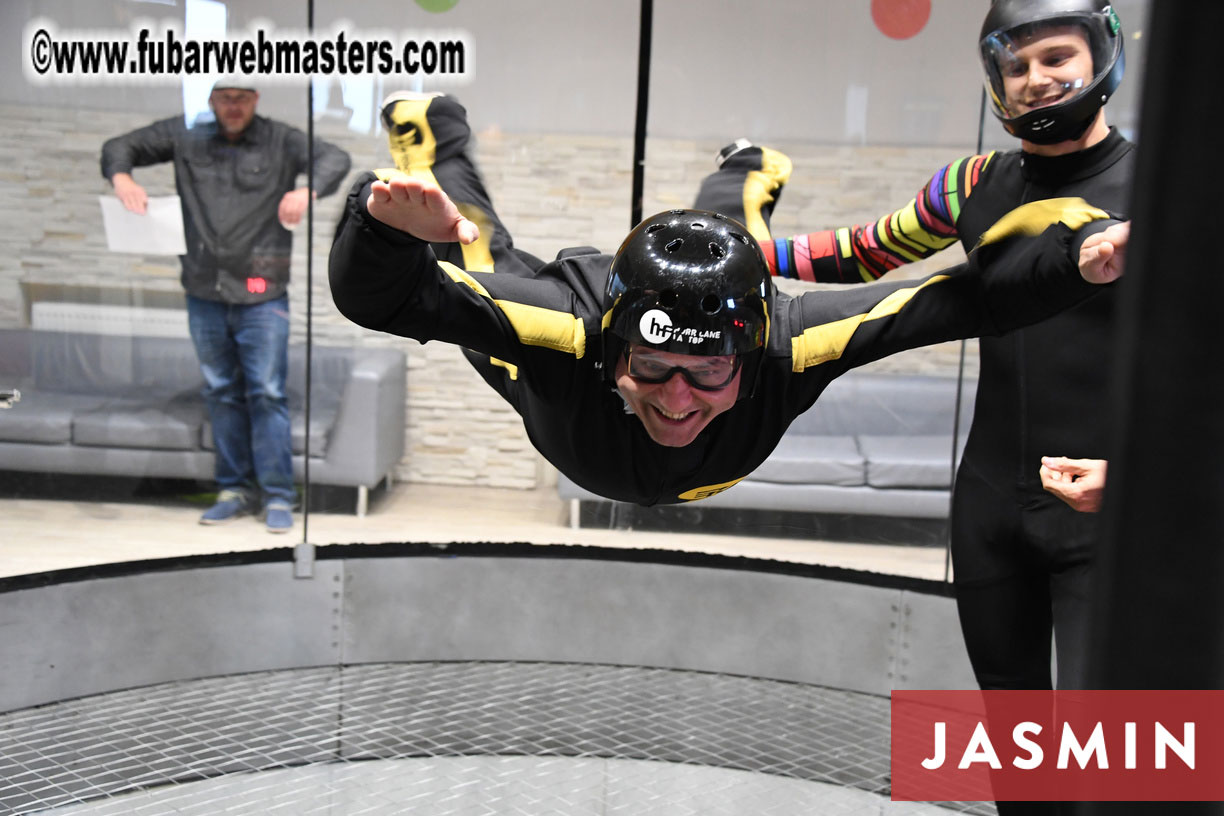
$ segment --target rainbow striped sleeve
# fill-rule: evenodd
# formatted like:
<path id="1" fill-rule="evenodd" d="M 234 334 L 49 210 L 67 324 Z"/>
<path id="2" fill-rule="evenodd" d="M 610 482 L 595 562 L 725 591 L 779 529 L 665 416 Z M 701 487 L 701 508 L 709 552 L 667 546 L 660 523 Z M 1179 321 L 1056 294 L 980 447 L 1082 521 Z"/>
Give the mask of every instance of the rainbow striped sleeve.
<path id="1" fill-rule="evenodd" d="M 958 160 L 937 171 L 915 198 L 902 208 L 870 224 L 838 228 L 768 241 L 762 247 L 774 275 L 818 282 L 839 283 L 870 282 L 898 266 L 928 257 L 958 240 L 956 225 L 964 202 L 993 156 L 994 152 Z"/>

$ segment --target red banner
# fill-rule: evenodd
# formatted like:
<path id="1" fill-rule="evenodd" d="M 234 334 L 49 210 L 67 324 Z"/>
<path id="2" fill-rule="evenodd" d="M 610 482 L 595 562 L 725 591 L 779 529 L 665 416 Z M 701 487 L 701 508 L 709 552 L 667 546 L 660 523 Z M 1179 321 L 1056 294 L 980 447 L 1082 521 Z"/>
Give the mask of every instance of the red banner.
<path id="1" fill-rule="evenodd" d="M 892 739 L 891 744 L 892 800 L 905 801 L 1224 801 L 1224 691 L 893 691 L 891 698 Z"/>

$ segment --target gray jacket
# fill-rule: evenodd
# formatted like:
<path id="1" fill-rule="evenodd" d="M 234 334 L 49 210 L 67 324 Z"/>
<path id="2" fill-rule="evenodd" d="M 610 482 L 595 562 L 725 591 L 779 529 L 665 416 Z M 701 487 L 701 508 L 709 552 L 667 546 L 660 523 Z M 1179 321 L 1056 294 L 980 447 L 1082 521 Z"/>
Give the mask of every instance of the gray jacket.
<path id="1" fill-rule="evenodd" d="M 307 134 L 292 126 L 257 115 L 234 144 L 223 138 L 214 122 L 187 128 L 181 116 L 165 119 L 107 141 L 102 148 L 101 171 L 108 180 L 117 172 L 173 160 L 177 190 L 182 203 L 187 252 L 182 258 L 182 284 L 190 296 L 229 303 L 256 303 L 273 299 L 285 293 L 289 279 L 292 234 L 280 225 L 276 211 L 283 195 L 299 186 L 296 179 L 307 170 Z M 350 169 L 350 156 L 332 144 L 315 139 L 313 188 L 320 197 L 334 192 Z"/>

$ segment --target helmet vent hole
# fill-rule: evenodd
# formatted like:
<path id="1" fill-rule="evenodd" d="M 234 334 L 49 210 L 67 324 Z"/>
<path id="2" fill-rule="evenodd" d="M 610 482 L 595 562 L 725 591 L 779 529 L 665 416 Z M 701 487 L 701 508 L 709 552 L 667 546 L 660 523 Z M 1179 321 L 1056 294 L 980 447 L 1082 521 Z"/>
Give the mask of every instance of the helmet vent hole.
<path id="1" fill-rule="evenodd" d="M 668 242 L 665 246 L 665 250 L 673 253 L 680 249 L 683 245 L 683 240 L 678 238 Z"/>
<path id="2" fill-rule="evenodd" d="M 704 230 L 706 227 L 706 223 L 698 221 L 691 224 L 691 228 L 695 230 Z"/>
<path id="3" fill-rule="evenodd" d="M 728 233 L 731 237 L 745 245 L 750 245 L 748 238 L 744 235 L 735 231 L 730 231 Z"/>
<path id="4" fill-rule="evenodd" d="M 664 229 L 666 225 L 661 223 L 657 223 L 649 226 L 646 230 L 646 234 L 653 234 L 658 232 Z"/>
<path id="5" fill-rule="evenodd" d="M 716 259 L 721 259 L 726 256 L 727 252 L 725 248 L 717 243 L 711 242 L 708 247 L 712 257 Z"/>
<path id="6" fill-rule="evenodd" d="M 679 296 L 677 292 L 673 290 L 664 290 L 659 294 L 658 299 L 659 305 L 665 308 L 673 308 L 679 301 Z"/>
<path id="7" fill-rule="evenodd" d="M 711 315 L 716 313 L 720 310 L 722 303 L 719 297 L 715 295 L 707 295 L 702 300 L 700 305 L 702 310 L 706 313 Z"/>

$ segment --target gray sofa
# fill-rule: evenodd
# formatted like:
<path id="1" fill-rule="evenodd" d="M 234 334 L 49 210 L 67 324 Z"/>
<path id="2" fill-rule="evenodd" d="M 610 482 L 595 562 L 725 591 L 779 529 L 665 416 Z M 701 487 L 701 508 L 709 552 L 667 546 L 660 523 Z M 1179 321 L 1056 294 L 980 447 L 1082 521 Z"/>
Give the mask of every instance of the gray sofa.
<path id="1" fill-rule="evenodd" d="M 201 393 L 202 379 L 190 339 L 135 337 L 19 329 L 0 330 L 0 388 L 17 388 L 22 396 L 12 408 L 0 410 L 0 470 L 210 480 L 215 470 L 211 431 Z M 405 355 L 397 349 L 313 347 L 309 432 L 305 420 L 305 347 L 290 347 L 289 391 L 295 476 L 304 477 L 308 437 L 311 484 L 356 487 L 358 515 L 366 512 L 369 488 L 390 477 L 405 448 Z"/>
<path id="2" fill-rule="evenodd" d="M 957 383 L 956 377 L 906 374 L 865 373 L 854 371 L 832 382 L 813 408 L 796 419 L 771 456 L 744 480 L 720 494 L 684 507 L 716 508 L 878 516 L 917 519 L 946 519 L 949 507 Z M 612 504 L 558 475 L 558 493 L 570 503 L 570 525 L 578 526 L 583 502 Z M 966 379 L 961 390 L 957 462 L 972 415 L 976 379 Z"/>

